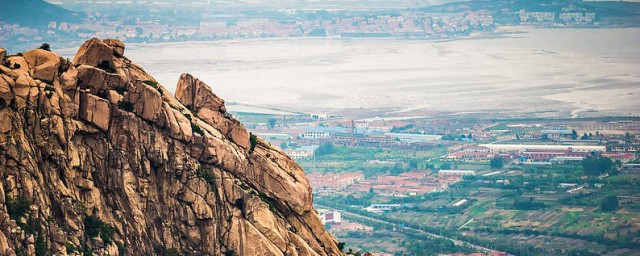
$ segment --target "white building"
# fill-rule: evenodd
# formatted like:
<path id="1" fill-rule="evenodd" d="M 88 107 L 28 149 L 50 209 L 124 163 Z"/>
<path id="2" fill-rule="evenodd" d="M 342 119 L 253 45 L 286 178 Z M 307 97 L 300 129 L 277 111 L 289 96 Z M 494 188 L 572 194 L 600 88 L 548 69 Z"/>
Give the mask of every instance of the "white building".
<path id="1" fill-rule="evenodd" d="M 330 136 L 329 132 L 310 131 L 303 132 L 305 133 L 300 134 L 300 138 L 305 139 L 314 139 L 327 138 Z"/>
<path id="2" fill-rule="evenodd" d="M 555 22 L 556 14 L 553 12 L 526 12 L 525 10 L 521 10 L 518 12 L 521 23 L 522 22 Z"/>
<path id="3" fill-rule="evenodd" d="M 398 204 L 372 204 L 368 207 L 364 208 L 364 210 L 366 210 L 370 212 L 378 212 L 376 213 L 388 212 L 392 210 L 393 209 L 398 208 L 402 205 Z"/>
<path id="4" fill-rule="evenodd" d="M 437 173 L 445 175 L 453 175 L 460 176 L 471 175 L 475 176 L 475 171 L 471 170 L 441 170 Z"/>
<path id="5" fill-rule="evenodd" d="M 310 114 L 310 117 L 315 120 L 327 120 L 329 116 L 329 115 L 325 113 L 319 114 L 321 113 L 314 113 Z"/>
<path id="6" fill-rule="evenodd" d="M 286 149 L 285 152 L 289 156 L 294 159 L 305 159 L 313 157 L 315 151 L 318 147 L 317 145 L 313 145 L 311 146 L 303 146 L 299 148 L 293 149 Z"/>
<path id="7" fill-rule="evenodd" d="M 292 139 L 290 135 L 286 134 L 276 133 L 256 133 L 257 136 L 266 140 L 287 140 Z"/>
<path id="8" fill-rule="evenodd" d="M 341 214 L 339 211 L 323 209 L 319 209 L 318 212 L 320 219 L 321 220 L 323 225 L 327 224 L 328 223 L 333 225 L 342 223 L 341 222 Z"/>
<path id="9" fill-rule="evenodd" d="M 532 144 L 482 144 L 481 146 L 486 147 L 494 151 L 499 151 L 497 152 L 506 151 L 516 151 L 520 152 L 529 151 L 542 151 L 546 150 L 563 151 L 570 150 L 573 152 L 606 152 L 606 146 L 577 145 L 554 145 Z"/>
<path id="10" fill-rule="evenodd" d="M 442 136 L 438 135 L 420 134 L 398 133 L 385 133 L 384 135 L 396 138 L 403 142 L 409 143 L 424 142 L 437 141 L 442 139 Z"/>

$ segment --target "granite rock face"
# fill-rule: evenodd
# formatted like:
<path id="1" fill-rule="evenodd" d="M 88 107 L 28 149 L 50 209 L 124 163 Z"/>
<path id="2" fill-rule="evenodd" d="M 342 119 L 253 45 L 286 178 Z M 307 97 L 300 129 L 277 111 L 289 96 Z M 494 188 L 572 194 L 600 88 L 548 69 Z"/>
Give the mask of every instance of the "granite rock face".
<path id="1" fill-rule="evenodd" d="M 302 169 L 281 151 L 259 139 L 252 145 L 249 132 L 235 119 L 226 113 L 223 100 L 214 94 L 210 86 L 187 74 L 181 75 L 175 97 L 140 67 L 124 57 L 125 44 L 117 40 L 99 40 L 94 38 L 83 44 L 71 62 L 47 51 L 31 50 L 20 56 L 1 57 L 0 81 L 0 255 L 81 255 L 88 252 L 98 255 L 160 255 L 164 254 L 197 255 L 340 255 L 335 238 L 325 231 L 312 205 L 312 192 Z"/>

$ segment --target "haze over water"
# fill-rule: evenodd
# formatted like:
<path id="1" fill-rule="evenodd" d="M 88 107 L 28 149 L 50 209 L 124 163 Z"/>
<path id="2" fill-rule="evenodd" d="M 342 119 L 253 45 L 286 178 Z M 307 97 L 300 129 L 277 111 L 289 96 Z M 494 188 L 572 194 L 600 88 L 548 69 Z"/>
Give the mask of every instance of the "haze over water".
<path id="1" fill-rule="evenodd" d="M 375 110 L 382 114 L 411 116 L 438 113 L 484 112 L 512 115 L 557 116 L 599 116 L 608 115 L 639 116 L 640 109 L 640 29 L 635 28 L 625 29 L 531 29 L 523 33 L 508 34 L 505 38 L 437 42 L 418 40 L 367 39 L 269 39 L 147 44 L 127 44 L 127 56 L 135 62 L 143 66 L 172 92 L 181 72 L 189 72 L 212 86 L 215 93 L 230 102 L 269 106 L 302 111 L 335 111 L 346 108 Z"/>

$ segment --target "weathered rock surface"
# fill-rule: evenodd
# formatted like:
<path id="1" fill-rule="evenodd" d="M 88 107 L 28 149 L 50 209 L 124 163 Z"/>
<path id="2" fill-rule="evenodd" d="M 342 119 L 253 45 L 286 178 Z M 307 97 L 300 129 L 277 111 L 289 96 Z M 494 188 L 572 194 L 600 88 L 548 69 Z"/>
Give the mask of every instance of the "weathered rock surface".
<path id="1" fill-rule="evenodd" d="M 226 113 L 226 108 L 224 105 L 224 100 L 215 95 L 207 84 L 194 77 L 189 74 L 182 74 L 178 82 L 176 92 L 176 98 L 197 115 L 202 120 L 218 128 L 218 130 L 228 138 L 245 149 L 249 147 L 249 133 L 241 126 L 237 120 L 230 118 L 230 115 Z"/>
<path id="2" fill-rule="evenodd" d="M 125 47 L 124 43 L 119 40 L 115 39 L 106 39 L 102 41 L 111 48 L 112 48 L 116 57 L 122 57 L 124 54 Z"/>
<path id="3" fill-rule="evenodd" d="M 54 77 L 58 71 L 61 63 L 61 58 L 52 52 L 41 49 L 36 49 L 25 52 L 23 56 L 28 64 L 31 77 L 35 79 L 39 79 L 45 81 L 53 81 Z"/>
<path id="4" fill-rule="evenodd" d="M 109 46 L 98 39 L 94 37 L 93 39 L 86 41 L 79 49 L 72 62 L 75 66 L 82 65 L 87 65 L 96 67 L 100 65 L 107 64 L 112 67 L 114 56 L 114 50 Z"/>
<path id="5" fill-rule="evenodd" d="M 94 38 L 83 44 L 71 63 L 50 52 L 35 49 L 24 56 L 9 56 L 0 67 L 0 203 L 0 255 L 34 254 L 57 255 L 92 253 L 99 255 L 157 255 L 176 253 L 182 255 L 341 255 L 335 239 L 325 231 L 312 206 L 311 189 L 302 169 L 284 153 L 261 140 L 252 146 L 249 134 L 238 121 L 226 113 L 223 100 L 215 95 L 209 86 L 188 74 L 181 75 L 175 98 L 140 67 L 123 56 L 125 47 L 121 41 L 108 39 L 103 41 Z"/>
<path id="6" fill-rule="evenodd" d="M 4 48 L 0 48 L 0 64 L 2 64 L 6 56 L 6 50 Z"/>

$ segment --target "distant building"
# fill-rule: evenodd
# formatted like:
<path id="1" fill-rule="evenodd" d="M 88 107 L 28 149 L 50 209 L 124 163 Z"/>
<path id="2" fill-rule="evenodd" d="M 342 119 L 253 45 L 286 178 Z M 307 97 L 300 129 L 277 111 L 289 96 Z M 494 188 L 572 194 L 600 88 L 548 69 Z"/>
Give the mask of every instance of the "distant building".
<path id="1" fill-rule="evenodd" d="M 342 133 L 337 133 L 339 134 L 335 134 L 332 138 L 332 142 L 336 144 L 345 145 L 354 145 L 358 143 L 364 137 L 362 134 Z"/>
<path id="2" fill-rule="evenodd" d="M 571 137 L 572 135 L 572 130 L 543 130 L 539 133 L 545 135 L 550 139 L 557 139 L 567 137 Z"/>
<path id="3" fill-rule="evenodd" d="M 321 220 L 323 225 L 327 224 L 331 224 L 334 225 L 339 224 L 342 222 L 341 217 L 341 213 L 338 211 L 332 210 L 320 209 L 318 211 L 320 219 Z"/>
<path id="4" fill-rule="evenodd" d="M 266 140 L 288 140 L 292 138 L 291 136 L 287 134 L 275 133 L 256 133 L 257 136 Z"/>
<path id="5" fill-rule="evenodd" d="M 550 162 L 555 163 L 575 163 L 580 162 L 585 158 L 581 156 L 558 156 L 550 159 L 549 160 Z"/>
<path id="6" fill-rule="evenodd" d="M 299 135 L 301 139 L 316 139 L 327 138 L 330 136 L 329 132 L 319 131 L 307 131 Z"/>
<path id="7" fill-rule="evenodd" d="M 549 23 L 554 23 L 556 20 L 556 13 L 554 12 L 528 12 L 524 10 L 520 10 L 518 13 L 519 15 L 520 21 L 524 23 L 531 22 L 536 22 L 540 23 L 544 22 Z"/>
<path id="8" fill-rule="evenodd" d="M 640 172 L 640 164 L 624 164 L 621 170 L 624 172 L 631 173 L 633 173 Z"/>
<path id="9" fill-rule="evenodd" d="M 636 144 L 617 143 L 608 146 L 609 151 L 614 152 L 638 152 L 638 150 L 640 147 L 640 145 Z"/>
<path id="10" fill-rule="evenodd" d="M 471 170 L 441 170 L 437 173 L 445 175 L 449 175 L 462 176 L 471 175 L 475 176 L 475 171 Z"/>
<path id="11" fill-rule="evenodd" d="M 367 129 L 367 130 L 375 132 L 387 133 L 390 132 L 393 127 L 393 126 L 386 124 L 388 123 L 382 122 L 376 122 L 372 123 L 369 123 Z"/>
<path id="12" fill-rule="evenodd" d="M 550 161 L 550 159 L 564 157 L 584 157 L 589 153 L 585 152 L 575 152 L 571 150 L 548 150 L 546 151 L 530 151 L 522 152 L 521 157 L 529 161 Z"/>
<path id="13" fill-rule="evenodd" d="M 595 13 L 591 12 L 592 13 L 572 12 L 567 12 L 565 13 L 560 13 L 559 15 L 559 19 L 564 22 L 567 23 L 592 23 L 594 22 L 596 17 Z"/>
<path id="14" fill-rule="evenodd" d="M 603 152 L 607 150 L 605 146 L 578 145 L 558 145 L 536 144 L 482 144 L 479 146 L 487 147 L 493 151 L 504 152 L 514 151 L 515 152 L 533 151 L 544 150 L 570 150 L 573 152 Z"/>
<path id="15" fill-rule="evenodd" d="M 459 160 L 482 161 L 487 161 L 492 158 L 497 156 L 497 153 L 491 152 L 489 148 L 485 147 L 477 146 L 469 146 L 460 151 L 451 153 L 445 156 L 447 157 L 445 158 Z"/>
<path id="16" fill-rule="evenodd" d="M 624 164 L 635 160 L 636 158 L 635 154 L 631 153 L 602 153 L 602 156 L 611 158 L 613 160 L 617 160 Z"/>
<path id="17" fill-rule="evenodd" d="M 332 115 L 324 113 L 313 113 L 308 115 L 311 119 L 316 120 L 335 120 L 340 119 L 343 117 L 340 115 Z"/>
<path id="18" fill-rule="evenodd" d="M 389 145 L 396 144 L 396 140 L 392 137 L 384 135 L 370 135 L 363 137 L 359 142 L 359 144 L 382 145 Z"/>
<path id="19" fill-rule="evenodd" d="M 385 133 L 384 135 L 392 137 L 399 139 L 400 142 L 412 143 L 421 142 L 428 142 L 437 141 L 442 139 L 442 136 L 438 135 L 419 134 L 399 133 Z"/>
<path id="20" fill-rule="evenodd" d="M 400 204 L 372 204 L 368 207 L 364 208 L 366 210 L 372 212 L 376 212 L 380 213 L 389 212 L 392 210 L 401 206 Z"/>
<path id="21" fill-rule="evenodd" d="M 310 146 L 304 146 L 294 149 L 287 149 L 286 148 L 285 153 L 294 159 L 305 159 L 313 157 L 315 151 L 318 147 L 317 145 L 314 145 Z"/>

